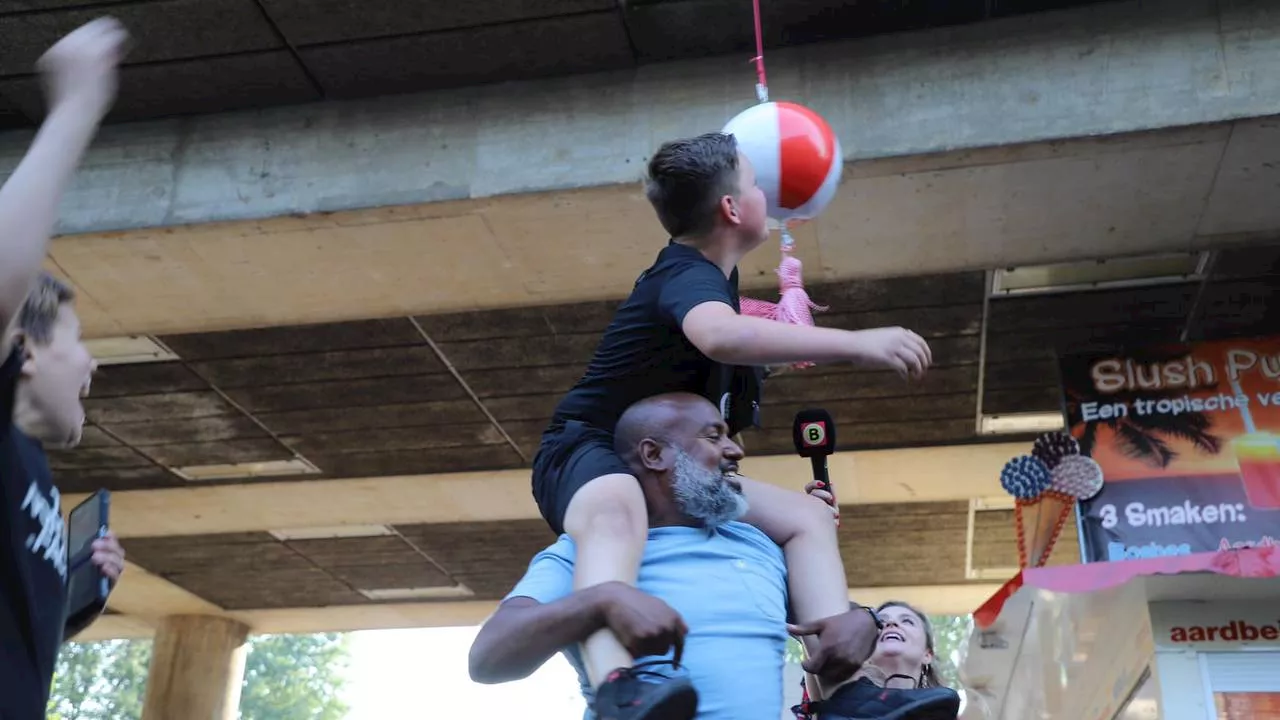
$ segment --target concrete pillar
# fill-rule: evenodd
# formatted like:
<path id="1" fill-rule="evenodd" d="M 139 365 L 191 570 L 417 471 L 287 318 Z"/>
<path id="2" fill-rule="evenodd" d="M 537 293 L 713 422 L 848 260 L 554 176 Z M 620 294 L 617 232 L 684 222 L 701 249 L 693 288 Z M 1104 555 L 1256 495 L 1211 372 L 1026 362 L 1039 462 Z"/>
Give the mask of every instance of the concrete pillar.
<path id="1" fill-rule="evenodd" d="M 164 618 L 155 636 L 142 720 L 236 720 L 245 665 L 246 643 L 249 627 L 228 618 L 200 615 L 178 615 Z"/>

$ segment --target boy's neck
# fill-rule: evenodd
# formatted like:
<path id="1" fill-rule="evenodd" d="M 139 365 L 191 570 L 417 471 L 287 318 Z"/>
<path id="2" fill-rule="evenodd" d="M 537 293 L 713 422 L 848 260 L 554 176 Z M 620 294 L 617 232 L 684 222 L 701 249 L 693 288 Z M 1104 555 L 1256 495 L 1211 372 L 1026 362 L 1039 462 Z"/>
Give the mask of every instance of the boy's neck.
<path id="1" fill-rule="evenodd" d="M 688 236 L 675 238 L 675 242 L 688 246 L 699 251 L 710 261 L 719 267 L 728 279 L 741 259 L 740 254 L 730 249 L 734 246 L 730 239 L 719 234 L 714 233 L 706 236 Z"/>

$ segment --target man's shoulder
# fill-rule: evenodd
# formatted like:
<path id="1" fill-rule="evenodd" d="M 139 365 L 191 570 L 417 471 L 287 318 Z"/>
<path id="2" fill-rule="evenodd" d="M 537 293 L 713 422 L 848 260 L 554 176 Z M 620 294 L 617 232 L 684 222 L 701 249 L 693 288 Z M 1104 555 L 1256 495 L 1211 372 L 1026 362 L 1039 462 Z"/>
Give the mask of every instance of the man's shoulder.
<path id="1" fill-rule="evenodd" d="M 783 554 L 781 548 L 767 536 L 764 532 L 752 525 L 741 521 L 732 521 L 717 528 L 717 532 L 730 541 L 748 546 L 769 555 L 781 558 Z"/>

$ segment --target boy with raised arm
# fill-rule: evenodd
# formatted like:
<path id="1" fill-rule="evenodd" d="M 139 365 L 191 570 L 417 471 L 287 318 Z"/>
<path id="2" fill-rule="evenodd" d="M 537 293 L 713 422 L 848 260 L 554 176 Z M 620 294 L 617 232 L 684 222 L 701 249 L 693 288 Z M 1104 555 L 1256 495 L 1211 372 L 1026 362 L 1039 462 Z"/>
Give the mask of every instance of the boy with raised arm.
<path id="1" fill-rule="evenodd" d="M 0 718 L 44 718 L 59 645 L 83 628 L 67 626 L 66 538 L 59 493 L 52 481 L 44 446 L 71 447 L 79 442 L 85 416 L 80 397 L 87 391 L 95 363 L 81 340 L 70 289 L 41 270 L 56 221 L 58 204 L 115 93 L 117 68 L 127 34 L 114 20 L 100 19 L 81 27 L 55 44 L 39 61 L 51 107 L 26 155 L 0 191 L 0 398 Z M 114 584 L 124 569 L 123 551 L 112 534 L 93 543 L 92 563 Z"/>
<path id="2" fill-rule="evenodd" d="M 910 377 L 920 377 L 932 360 L 924 339 L 902 328 L 849 331 L 787 324 L 739 315 L 738 262 L 767 239 L 766 203 L 753 169 L 730 135 L 714 133 L 663 144 L 648 165 L 647 196 L 671 239 L 616 312 L 584 376 L 558 405 L 533 463 L 533 493 L 541 511 L 555 533 L 567 533 L 576 543 L 575 589 L 616 581 L 634 585 L 648 531 L 646 504 L 636 477 L 614 450 L 613 430 L 624 410 L 640 399 L 669 392 L 693 392 L 719 406 L 732 435 L 756 423 L 761 377 L 756 367 L 801 362 L 851 362 L 867 368 L 891 369 Z M 744 519 L 782 547 L 787 563 L 791 603 L 797 623 L 836 619 L 817 638 L 814 668 L 826 683 L 820 692 L 832 692 L 856 668 L 823 666 L 822 657 L 868 656 L 877 631 L 870 615 L 848 614 L 847 585 L 829 509 L 819 501 L 741 477 L 751 510 Z M 592 708 L 598 720 L 689 720 L 696 709 L 696 693 L 687 679 L 631 671 L 632 657 L 606 628 L 583 642 L 584 665 L 596 691 Z"/>

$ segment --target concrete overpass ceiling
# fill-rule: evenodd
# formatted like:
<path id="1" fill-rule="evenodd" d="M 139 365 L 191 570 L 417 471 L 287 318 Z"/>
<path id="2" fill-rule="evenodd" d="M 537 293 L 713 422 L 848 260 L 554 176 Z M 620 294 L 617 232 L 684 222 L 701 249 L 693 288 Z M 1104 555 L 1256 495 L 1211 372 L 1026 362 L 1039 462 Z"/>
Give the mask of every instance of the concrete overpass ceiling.
<path id="1" fill-rule="evenodd" d="M 615 300 L 584 303 L 157 337 L 162 362 L 128 362 L 138 348 L 100 349 L 103 367 L 87 402 L 89 425 L 82 448 L 53 455 L 52 462 L 64 492 L 158 488 L 247 482 L 429 474 L 527 468 L 555 402 L 578 379 L 610 317 Z M 921 384 L 905 384 L 891 374 L 833 366 L 780 374 L 768 381 L 764 427 L 745 433 L 747 451 L 758 456 L 791 452 L 790 423 L 795 411 L 816 404 L 827 407 L 841 424 L 843 449 L 856 450 L 974 443 L 1008 439 L 979 432 L 977 416 L 1060 411 L 1055 355 L 1059 350 L 1178 340 L 1280 331 L 1280 316 L 1270 299 L 1280 275 L 1277 246 L 1258 246 L 1185 257 L 1186 277 L 1156 278 L 1155 283 L 1096 289 L 1081 287 L 987 297 L 987 274 L 977 272 L 814 285 L 812 295 L 835 310 L 817 317 L 820 325 L 853 329 L 896 324 L 913 328 L 931 340 L 936 366 Z M 1206 263 L 1209 273 L 1200 279 L 1195 270 Z"/>
<path id="2" fill-rule="evenodd" d="M 382 526 L 361 537 L 294 539 L 262 532 L 127 539 L 130 560 L 148 573 L 228 612 L 406 602 L 496 601 L 502 598 L 522 575 L 530 558 L 555 538 L 540 519 L 511 521 Z M 848 506 L 843 509 L 840 537 L 848 577 L 860 587 L 929 586 L 989 582 L 993 576 L 980 577 L 984 570 L 1004 573 L 1018 565 L 1012 510 L 981 513 L 974 518 L 971 560 L 966 560 L 969 544 L 969 505 L 966 501 Z M 1068 540 L 1054 558 L 1054 564 L 1078 562 L 1078 549 Z"/>
<path id="3" fill-rule="evenodd" d="M 31 68 L 36 57 L 62 34 L 95 15 L 110 11 L 129 26 L 137 42 L 122 77 L 121 96 L 109 120 L 121 121 L 420 91 L 625 68 L 655 62 L 753 50 L 751 4 L 743 0 L 551 0 L 535 3 L 506 0 L 403 2 L 392 0 L 151 0 L 91 4 L 77 0 L 5 0 L 0 6 L 0 127 L 27 127 L 43 116 L 43 102 Z M 777 47 L 959 24 L 1086 4 L 1091 0 L 947 0 L 852 3 L 839 0 L 767 0 L 762 3 L 767 46 Z"/>

